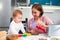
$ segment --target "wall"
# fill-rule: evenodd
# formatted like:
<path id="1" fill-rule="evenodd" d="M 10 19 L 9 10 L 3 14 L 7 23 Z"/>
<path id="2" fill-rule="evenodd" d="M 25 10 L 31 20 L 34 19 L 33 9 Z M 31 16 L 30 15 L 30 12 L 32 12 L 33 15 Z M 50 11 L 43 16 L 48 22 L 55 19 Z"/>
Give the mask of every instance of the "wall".
<path id="1" fill-rule="evenodd" d="M 12 12 L 10 12 L 14 9 L 11 9 L 11 0 L 2 0 L 3 4 L 3 9 L 4 10 L 0 11 L 0 27 L 8 27 L 10 23 L 10 19 L 12 16 Z M 60 15 L 60 10 L 55 10 L 54 12 L 50 13 L 45 13 L 43 14 L 47 16 L 52 20 L 53 20 L 55 24 L 60 24 L 60 17 L 59 19 Z M 31 14 L 27 15 L 26 13 L 25 16 L 26 14 L 29 19 L 30 18 Z M 32 13 L 30 12 L 25 12 L 28 13 Z M 12 8 L 13 8 L 13 7 L 12 6 Z M 26 11 L 26 10 L 25 9 L 25 11 Z M 30 11 L 31 11 L 31 10 L 30 9 Z M 28 16 L 29 16 L 30 17 L 28 17 Z"/>
<path id="2" fill-rule="evenodd" d="M 11 0 L 2 0 L 3 6 L 2 8 L 4 9 L 0 11 L 0 27 L 5 27 L 9 26 L 10 22 L 11 12 Z"/>

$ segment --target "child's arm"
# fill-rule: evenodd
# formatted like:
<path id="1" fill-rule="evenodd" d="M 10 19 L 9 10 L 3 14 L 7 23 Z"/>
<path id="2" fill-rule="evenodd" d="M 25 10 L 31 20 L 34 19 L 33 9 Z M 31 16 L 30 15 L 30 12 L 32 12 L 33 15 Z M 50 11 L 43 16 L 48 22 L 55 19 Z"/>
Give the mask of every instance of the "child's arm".
<path id="1" fill-rule="evenodd" d="M 24 28 L 24 25 L 23 24 L 19 26 L 21 26 L 21 28 L 20 28 L 23 33 L 25 33 L 26 32 Z"/>

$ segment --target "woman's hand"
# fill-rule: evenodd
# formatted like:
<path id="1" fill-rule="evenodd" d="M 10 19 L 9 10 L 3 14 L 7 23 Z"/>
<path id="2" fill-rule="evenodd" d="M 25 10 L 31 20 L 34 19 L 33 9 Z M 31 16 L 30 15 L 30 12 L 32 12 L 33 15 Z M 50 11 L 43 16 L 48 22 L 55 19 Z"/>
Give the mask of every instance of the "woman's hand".
<path id="1" fill-rule="evenodd" d="M 43 22 L 40 20 L 38 20 L 37 23 L 38 26 L 48 27 L 48 25 L 45 25 L 44 22 Z"/>
<path id="2" fill-rule="evenodd" d="M 38 35 L 39 33 L 34 30 L 32 30 L 29 32 L 33 35 Z"/>

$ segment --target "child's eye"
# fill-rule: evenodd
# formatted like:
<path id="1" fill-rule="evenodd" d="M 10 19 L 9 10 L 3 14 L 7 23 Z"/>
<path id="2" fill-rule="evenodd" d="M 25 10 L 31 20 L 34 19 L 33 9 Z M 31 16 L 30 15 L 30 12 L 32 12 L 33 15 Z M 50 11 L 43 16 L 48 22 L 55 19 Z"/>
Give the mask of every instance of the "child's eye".
<path id="1" fill-rule="evenodd" d="M 21 19 L 23 18 L 18 18 Z"/>

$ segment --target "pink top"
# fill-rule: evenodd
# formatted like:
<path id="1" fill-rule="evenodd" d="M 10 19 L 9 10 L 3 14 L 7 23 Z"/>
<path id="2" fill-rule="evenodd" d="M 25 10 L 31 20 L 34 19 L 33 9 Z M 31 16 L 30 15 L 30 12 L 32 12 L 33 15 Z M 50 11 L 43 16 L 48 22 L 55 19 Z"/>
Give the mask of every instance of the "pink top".
<path id="1" fill-rule="evenodd" d="M 48 17 L 44 16 L 40 17 L 40 20 L 46 25 L 53 24 L 53 23 Z M 35 23 L 33 18 L 31 18 L 28 23 L 28 28 L 33 29 L 35 29 L 36 25 L 36 23 Z"/>

